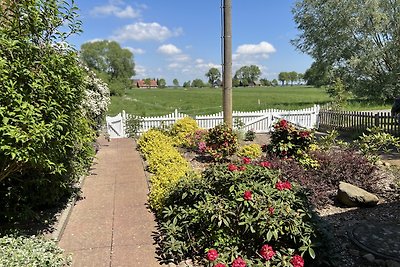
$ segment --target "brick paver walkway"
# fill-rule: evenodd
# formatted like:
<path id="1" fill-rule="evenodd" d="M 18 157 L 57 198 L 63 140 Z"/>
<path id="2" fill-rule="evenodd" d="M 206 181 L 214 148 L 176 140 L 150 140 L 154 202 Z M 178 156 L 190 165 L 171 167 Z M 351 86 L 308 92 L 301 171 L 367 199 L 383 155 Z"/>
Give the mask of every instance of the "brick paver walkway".
<path id="1" fill-rule="evenodd" d="M 72 253 L 73 266 L 80 267 L 92 266 L 97 267 L 142 266 L 147 267 L 160 266 L 156 258 L 155 248 L 152 233 L 155 229 L 155 223 L 153 215 L 146 209 L 146 203 L 148 188 L 140 156 L 135 149 L 134 141 L 130 139 L 112 139 L 110 143 L 100 137 L 100 149 L 89 176 L 85 178 L 82 187 L 83 195 L 81 200 L 77 201 L 68 220 L 64 231 L 58 244 L 68 253 Z"/>

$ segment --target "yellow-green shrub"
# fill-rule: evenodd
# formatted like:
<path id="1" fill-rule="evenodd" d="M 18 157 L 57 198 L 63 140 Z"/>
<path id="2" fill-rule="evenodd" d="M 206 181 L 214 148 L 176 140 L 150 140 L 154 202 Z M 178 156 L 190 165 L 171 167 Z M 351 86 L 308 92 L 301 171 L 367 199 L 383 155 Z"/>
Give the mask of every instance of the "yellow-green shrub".
<path id="1" fill-rule="evenodd" d="M 188 136 L 193 135 L 197 129 L 199 129 L 197 123 L 193 118 L 189 117 L 185 117 L 181 119 L 180 119 L 174 123 L 171 129 L 170 134 L 173 138 L 174 139 L 174 143 L 177 145 L 187 146 L 189 143 Z"/>
<path id="2" fill-rule="evenodd" d="M 262 152 L 261 146 L 257 144 L 249 144 L 251 145 L 246 145 L 240 148 L 237 154 L 241 157 L 245 157 L 253 159 L 257 158 L 261 156 Z"/>
<path id="3" fill-rule="evenodd" d="M 171 147 L 173 142 L 171 138 L 159 130 L 155 129 L 151 129 L 146 132 L 142 134 L 138 140 L 137 145 L 138 148 L 145 158 L 146 159 L 148 159 L 148 156 L 155 151 L 162 151 Z"/>
<path id="4" fill-rule="evenodd" d="M 148 171 L 154 174 L 150 178 L 150 188 L 149 201 L 150 207 L 154 209 L 156 212 L 160 212 L 163 207 L 164 199 L 180 179 L 185 176 L 190 169 L 189 164 L 176 149 L 173 145 L 172 137 L 166 136 L 163 132 L 153 129 L 144 133 L 138 140 L 138 149 L 142 152 L 148 163 Z"/>

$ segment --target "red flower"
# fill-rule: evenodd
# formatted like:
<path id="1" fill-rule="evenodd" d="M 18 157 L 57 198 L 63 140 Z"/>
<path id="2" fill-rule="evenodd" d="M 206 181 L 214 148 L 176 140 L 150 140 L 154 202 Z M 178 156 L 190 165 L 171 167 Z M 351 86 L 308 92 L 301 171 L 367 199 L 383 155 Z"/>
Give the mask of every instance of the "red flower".
<path id="1" fill-rule="evenodd" d="M 246 167 L 244 166 L 240 166 L 238 170 L 243 171 L 247 170 L 246 169 Z"/>
<path id="2" fill-rule="evenodd" d="M 214 266 L 215 267 L 226 267 L 226 265 L 222 263 L 219 263 Z"/>
<path id="3" fill-rule="evenodd" d="M 232 266 L 233 267 L 246 267 L 246 263 L 241 257 L 238 257 L 233 261 Z"/>
<path id="4" fill-rule="evenodd" d="M 260 166 L 267 168 L 270 168 L 272 166 L 271 162 L 267 161 L 262 161 L 264 162 L 260 162 Z"/>
<path id="5" fill-rule="evenodd" d="M 287 181 L 284 182 L 278 181 L 275 186 L 276 188 L 277 189 L 281 191 L 282 190 L 286 189 L 290 190 L 291 188 L 291 183 Z"/>
<path id="6" fill-rule="evenodd" d="M 237 166 L 233 164 L 229 164 L 228 166 L 228 170 L 232 172 L 235 171 L 239 170 L 238 169 L 238 167 Z"/>
<path id="7" fill-rule="evenodd" d="M 246 164 L 250 164 L 251 163 L 251 159 L 247 157 L 244 157 L 242 160 L 243 163 Z"/>
<path id="8" fill-rule="evenodd" d="M 282 128 L 283 129 L 287 129 L 288 125 L 288 123 L 285 119 L 281 119 L 283 120 L 279 120 L 281 121 L 279 122 L 278 127 Z"/>
<path id="9" fill-rule="evenodd" d="M 213 261 L 217 259 L 218 257 L 218 252 L 214 249 L 210 249 L 209 251 L 208 249 L 207 255 L 208 256 L 206 256 L 209 261 Z"/>
<path id="10" fill-rule="evenodd" d="M 271 216 L 272 215 L 274 214 L 274 208 L 273 207 L 269 207 L 268 210 Z"/>
<path id="11" fill-rule="evenodd" d="M 309 137 L 310 133 L 307 131 L 301 131 L 299 134 L 301 138 L 305 138 Z"/>
<path id="12" fill-rule="evenodd" d="M 266 260 L 269 260 L 276 254 L 272 247 L 266 244 L 264 245 L 263 245 L 260 251 L 260 255 Z"/>
<path id="13" fill-rule="evenodd" d="M 290 262 L 293 266 L 294 267 L 304 267 L 304 259 L 299 255 L 294 255 L 291 260 Z"/>
<path id="14" fill-rule="evenodd" d="M 246 201 L 248 201 L 252 199 L 252 192 L 249 190 L 248 190 L 244 192 L 244 196 L 243 196 Z"/>

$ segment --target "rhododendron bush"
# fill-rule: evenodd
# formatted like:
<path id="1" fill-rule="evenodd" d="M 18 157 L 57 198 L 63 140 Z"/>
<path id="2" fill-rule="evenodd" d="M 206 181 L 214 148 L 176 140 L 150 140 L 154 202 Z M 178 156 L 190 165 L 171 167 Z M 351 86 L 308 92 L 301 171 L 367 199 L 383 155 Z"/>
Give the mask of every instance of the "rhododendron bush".
<path id="1" fill-rule="evenodd" d="M 212 165 L 204 171 L 200 179 L 181 179 L 166 198 L 163 213 L 159 217 L 161 236 L 161 249 L 164 258 L 171 259 L 178 262 L 189 257 L 199 257 L 208 266 L 303 266 L 304 261 L 310 261 L 315 257 L 314 242 L 317 236 L 312 214 L 309 209 L 309 205 L 306 198 L 298 186 L 289 182 L 276 170 L 271 169 L 271 164 L 265 161 L 261 162 L 245 158 L 238 162 Z"/>

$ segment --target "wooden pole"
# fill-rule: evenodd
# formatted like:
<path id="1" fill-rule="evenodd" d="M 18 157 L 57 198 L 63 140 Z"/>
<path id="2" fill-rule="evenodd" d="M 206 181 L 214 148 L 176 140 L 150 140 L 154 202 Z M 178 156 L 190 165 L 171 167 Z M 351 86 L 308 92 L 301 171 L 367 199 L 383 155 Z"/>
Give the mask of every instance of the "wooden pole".
<path id="1" fill-rule="evenodd" d="M 232 7 L 231 0 L 224 0 L 223 11 L 223 15 L 224 19 L 223 24 L 224 31 L 223 32 L 223 38 L 224 42 L 223 49 L 223 105 L 224 119 L 224 123 L 231 127 L 233 126 L 232 109 L 232 17 L 231 13 Z"/>

